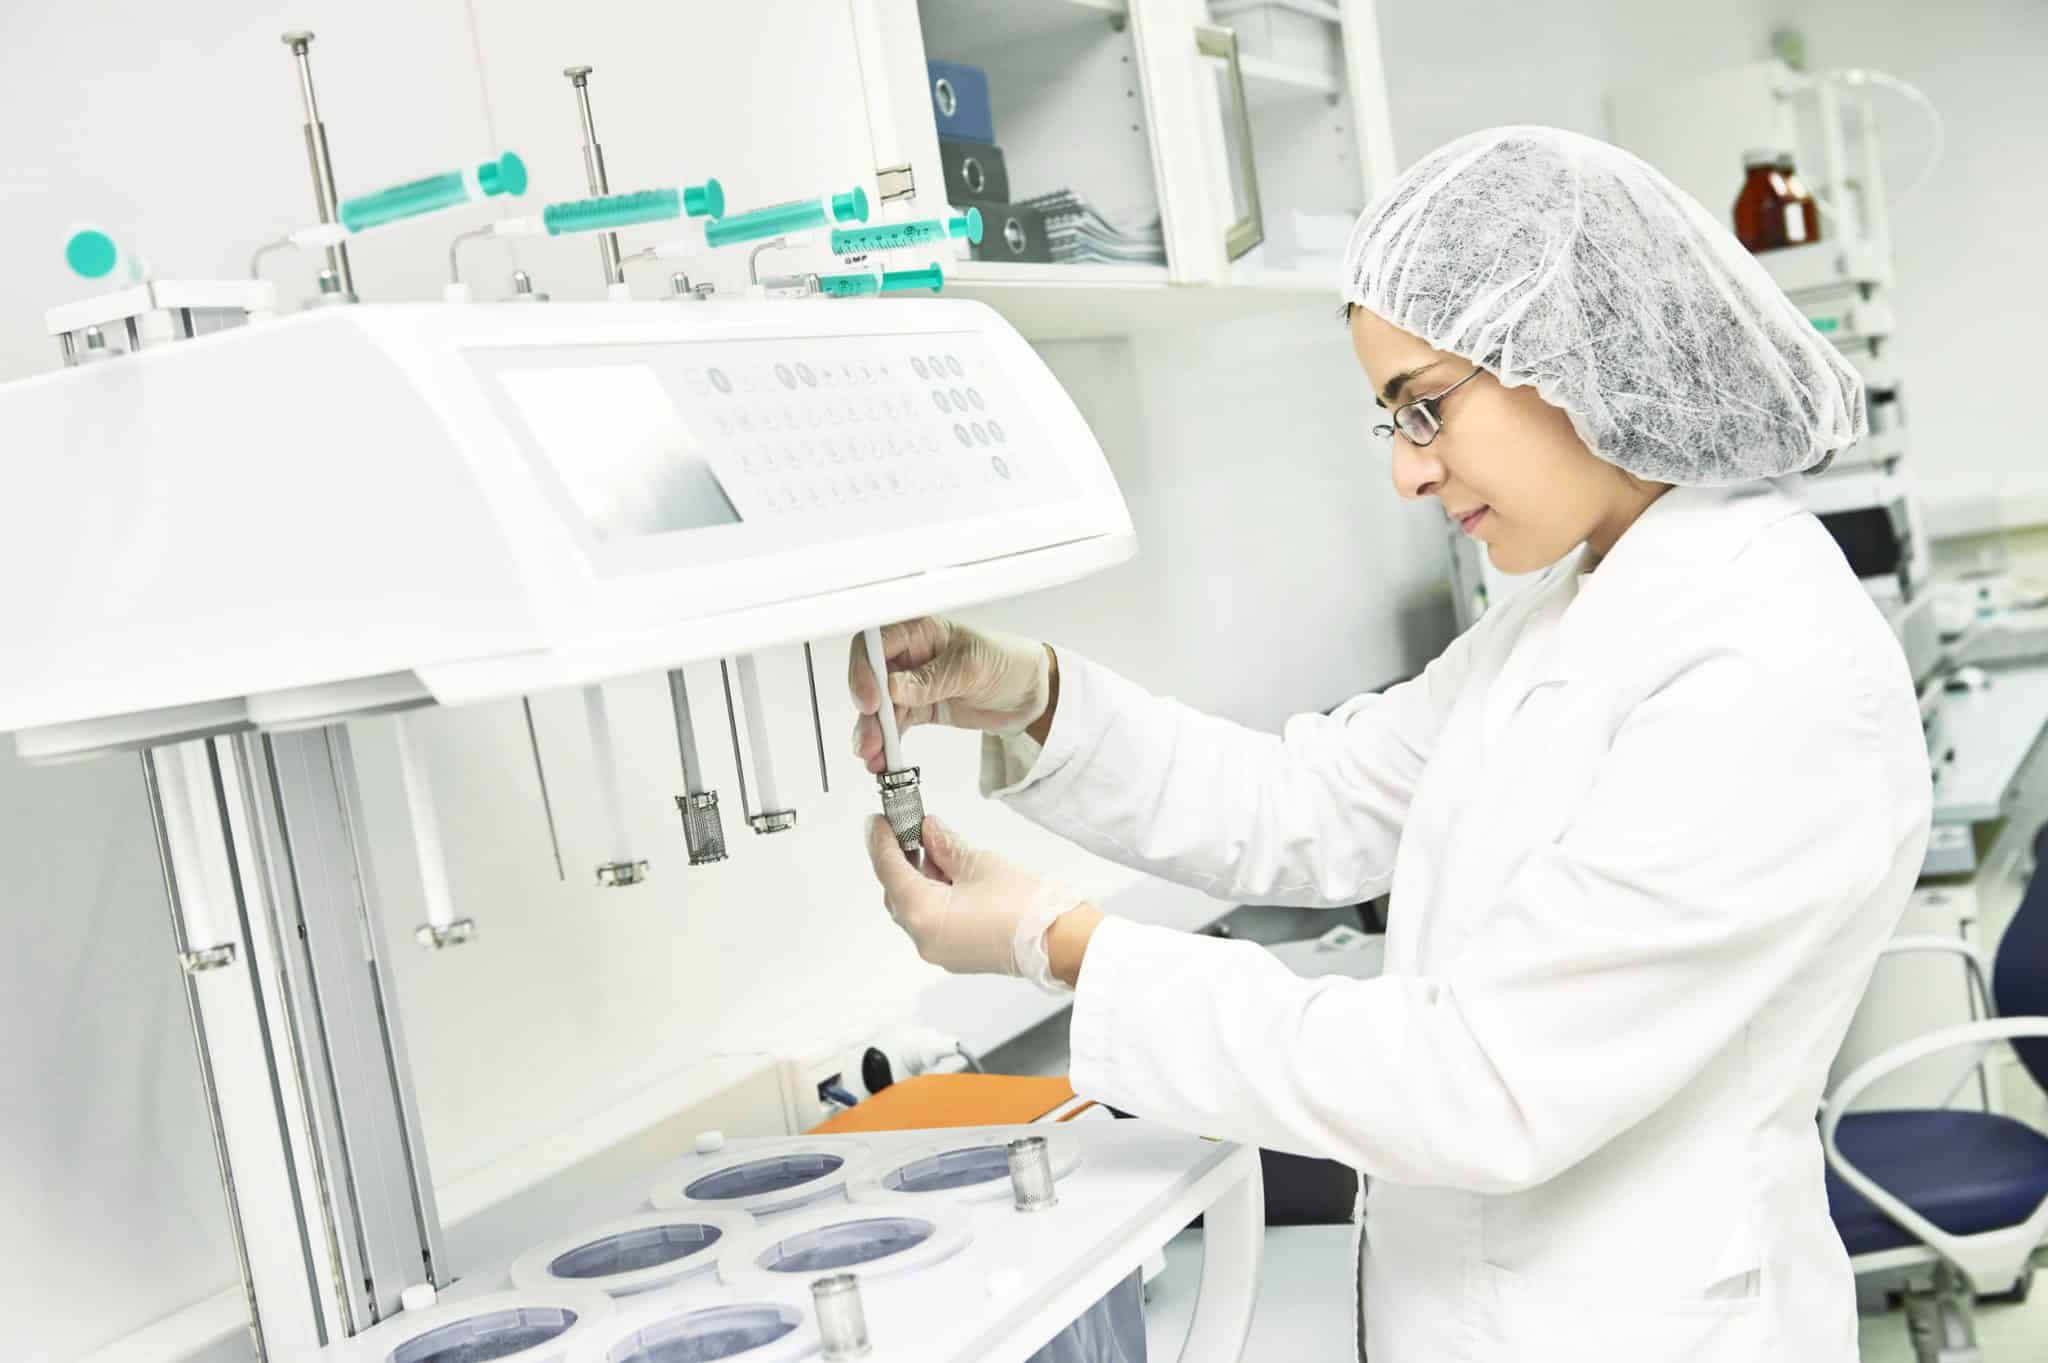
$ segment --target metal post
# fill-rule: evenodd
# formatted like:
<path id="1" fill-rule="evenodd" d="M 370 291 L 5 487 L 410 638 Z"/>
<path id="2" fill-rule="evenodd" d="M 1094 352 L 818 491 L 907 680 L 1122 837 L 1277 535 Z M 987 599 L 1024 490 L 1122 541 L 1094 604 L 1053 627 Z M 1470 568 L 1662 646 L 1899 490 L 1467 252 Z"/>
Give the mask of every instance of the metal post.
<path id="1" fill-rule="evenodd" d="M 261 1357 L 300 1358 L 354 1335 L 398 1311 L 404 1288 L 444 1274 L 440 1231 L 402 1032 L 382 955 L 386 938 L 377 917 L 375 882 L 361 838 L 361 803 L 346 731 L 333 727 L 286 735 L 243 734 L 194 741 L 200 755 L 158 748 L 148 755 L 148 786 L 182 952 L 190 950 L 184 911 L 187 888 L 206 896 L 209 918 L 224 935 L 230 913 L 235 953 L 213 970 L 187 973 L 187 992 L 228 1203 Z M 168 819 L 164 783 L 175 778 L 184 818 Z"/>
<path id="2" fill-rule="evenodd" d="M 320 119 L 310 69 L 308 52 L 315 35 L 309 31 L 290 31 L 281 37 L 294 56 L 302 100 L 305 142 L 314 184 L 316 207 L 321 223 L 333 222 L 339 205 L 325 128 Z M 325 248 L 327 268 L 334 272 L 342 295 L 353 300 L 356 290 L 346 244 L 338 243 Z"/>
<path id="3" fill-rule="evenodd" d="M 564 74 L 575 88 L 584 142 L 582 149 L 589 191 L 594 197 L 610 193 L 602 151 L 596 136 L 588 91 L 588 78 L 594 68 L 586 65 L 565 67 Z M 618 236 L 613 232 L 606 232 L 599 235 L 601 261 L 607 286 L 622 283 L 624 278 Z"/>

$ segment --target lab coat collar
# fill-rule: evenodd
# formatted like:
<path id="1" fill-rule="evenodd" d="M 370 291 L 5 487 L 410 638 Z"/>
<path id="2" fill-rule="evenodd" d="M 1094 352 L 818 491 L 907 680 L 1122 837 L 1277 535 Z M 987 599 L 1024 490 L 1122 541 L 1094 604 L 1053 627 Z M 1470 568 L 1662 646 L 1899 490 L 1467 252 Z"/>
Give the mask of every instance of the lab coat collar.
<path id="1" fill-rule="evenodd" d="M 1674 487 L 1649 506 L 1593 571 L 1578 576 L 1575 597 L 1561 622 L 1559 647 L 1554 651 L 1550 679 L 1563 679 L 1614 650 L 1639 646 L 1646 622 L 1667 617 L 1680 599 L 1710 586 L 1716 576 L 1767 528 L 1804 511 L 1800 503 L 1774 480 L 1760 480 L 1723 487 Z M 1560 570 L 1575 573 L 1584 560 L 1584 550 Z"/>

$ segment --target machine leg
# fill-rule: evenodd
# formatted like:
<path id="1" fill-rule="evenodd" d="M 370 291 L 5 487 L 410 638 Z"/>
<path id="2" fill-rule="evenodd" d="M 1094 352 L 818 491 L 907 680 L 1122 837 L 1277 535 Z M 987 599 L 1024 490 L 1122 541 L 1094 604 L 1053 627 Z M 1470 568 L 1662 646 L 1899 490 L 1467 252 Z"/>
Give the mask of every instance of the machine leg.
<path id="1" fill-rule="evenodd" d="M 1249 1336 L 1260 1279 L 1265 1232 L 1263 1178 L 1257 1151 L 1248 1147 L 1239 1153 L 1248 1168 L 1244 1178 L 1204 1212 L 1202 1271 L 1195 1310 L 1180 1357 L 1181 1363 L 1239 1363 Z"/>

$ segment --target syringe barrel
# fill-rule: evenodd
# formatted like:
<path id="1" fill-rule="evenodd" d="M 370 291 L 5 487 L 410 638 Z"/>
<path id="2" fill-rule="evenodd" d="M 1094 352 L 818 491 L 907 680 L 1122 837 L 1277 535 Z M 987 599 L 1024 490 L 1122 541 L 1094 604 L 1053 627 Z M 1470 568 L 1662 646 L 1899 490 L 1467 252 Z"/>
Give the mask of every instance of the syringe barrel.
<path id="1" fill-rule="evenodd" d="M 944 280 L 943 269 L 935 262 L 922 269 L 884 272 L 881 277 L 881 291 L 885 293 L 926 289 L 935 293 L 942 291 Z"/>
<path id="2" fill-rule="evenodd" d="M 818 276 L 818 291 L 826 296 L 839 297 L 871 296 L 881 292 L 883 279 L 879 273 L 870 271 L 856 271 L 847 273 Z"/>
<path id="3" fill-rule="evenodd" d="M 866 222 L 868 214 L 868 201 L 864 190 L 857 187 L 844 193 L 800 200 L 766 207 L 709 222 L 704 226 L 707 245 L 717 247 L 799 233 L 837 222 Z"/>
<path id="4" fill-rule="evenodd" d="M 338 220 L 353 234 L 388 223 L 422 215 L 470 201 L 507 194 L 522 196 L 527 186 L 527 173 L 521 158 L 510 152 L 468 170 L 450 171 L 342 201 L 337 212 Z"/>
<path id="5" fill-rule="evenodd" d="M 543 211 L 543 221 L 550 236 L 610 229 L 642 223 L 676 219 L 685 216 L 682 190 L 669 188 L 549 204 Z"/>
<path id="6" fill-rule="evenodd" d="M 951 237 L 963 237 L 976 245 L 982 240 L 982 219 L 978 209 L 971 208 L 967 214 L 946 218 L 835 229 L 830 236 L 831 249 L 837 254 L 847 255 L 935 243 Z"/>

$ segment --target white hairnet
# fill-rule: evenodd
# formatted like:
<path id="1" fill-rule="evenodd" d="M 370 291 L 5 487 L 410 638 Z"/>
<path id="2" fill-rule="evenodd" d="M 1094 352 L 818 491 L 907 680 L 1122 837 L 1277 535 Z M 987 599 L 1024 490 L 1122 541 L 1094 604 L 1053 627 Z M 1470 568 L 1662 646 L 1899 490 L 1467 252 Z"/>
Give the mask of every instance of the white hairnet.
<path id="1" fill-rule="evenodd" d="M 1594 454 L 1642 478 L 1688 485 L 1728 484 L 1809 469 L 1859 439 L 1866 430 L 1860 377 L 1778 288 L 1762 265 L 1693 200 L 1639 158 L 1599 140 L 1544 127 L 1508 127 L 1467 135 L 1422 158 L 1362 215 L 1347 246 L 1345 297 L 1438 349 L 1468 358 L 1509 386 L 1530 385 L 1565 413 Z"/>

